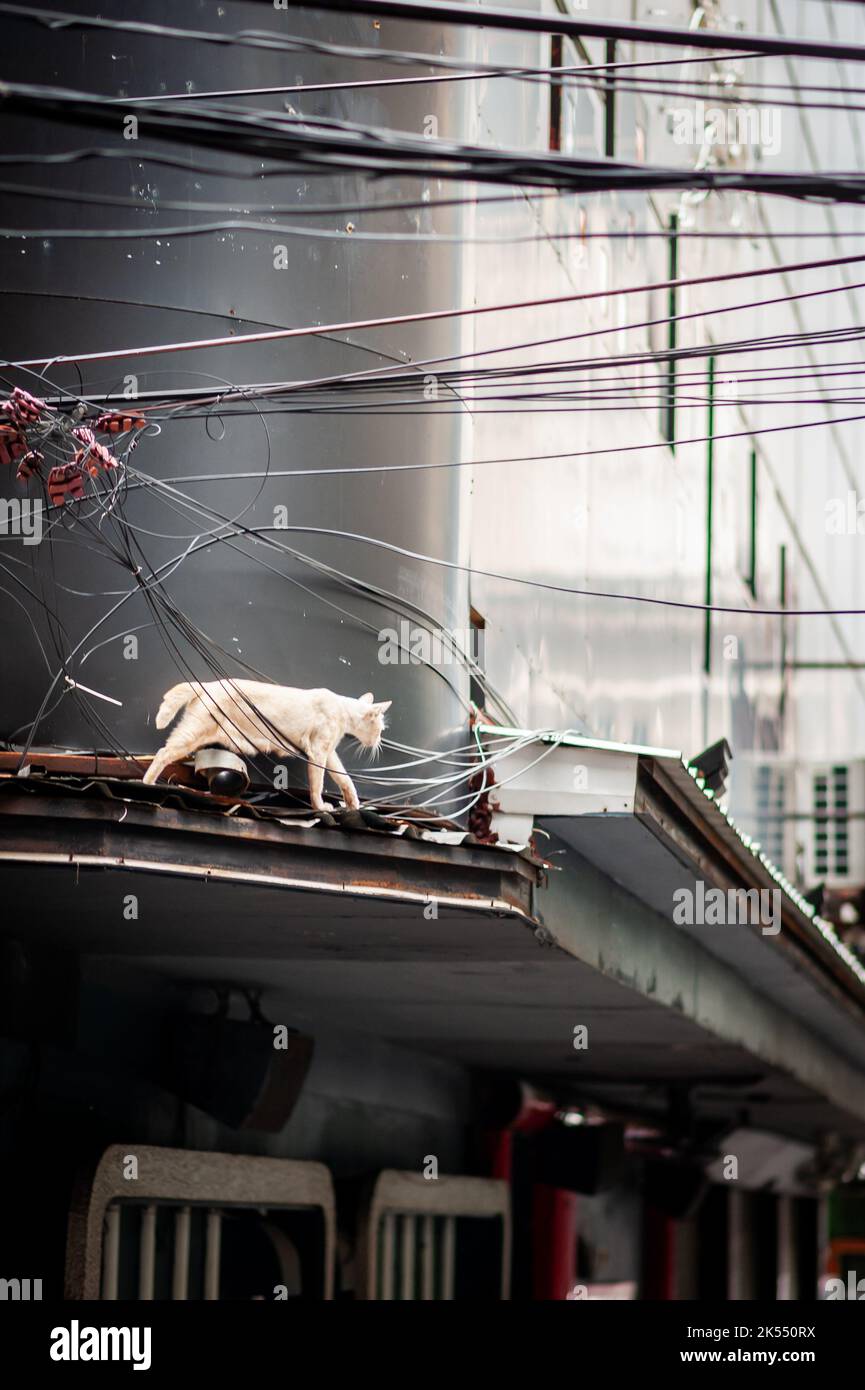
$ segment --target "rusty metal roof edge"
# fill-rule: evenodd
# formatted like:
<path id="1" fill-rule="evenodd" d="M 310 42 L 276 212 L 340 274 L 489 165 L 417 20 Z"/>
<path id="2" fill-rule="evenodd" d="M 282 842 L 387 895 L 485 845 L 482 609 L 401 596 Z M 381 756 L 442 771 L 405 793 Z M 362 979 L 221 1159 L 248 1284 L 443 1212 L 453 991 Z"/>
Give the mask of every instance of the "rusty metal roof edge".
<path id="1" fill-rule="evenodd" d="M 30 804 L 39 806 L 38 796 L 57 790 L 57 806 L 46 808 L 49 813 L 76 816 L 75 801 L 80 805 L 78 816 L 103 820 L 110 825 L 120 824 L 115 816 L 94 816 L 94 809 L 124 806 L 122 822 L 129 826 L 145 823 L 169 834 L 201 834 L 222 835 L 289 847 L 313 843 L 356 853 L 401 857 L 409 852 L 421 859 L 435 852 L 448 858 L 483 856 L 494 867 L 538 878 L 545 865 L 525 846 L 483 843 L 472 837 L 469 843 L 452 844 L 431 834 L 403 835 L 399 831 L 353 830 L 337 826 L 288 824 L 276 816 L 241 818 L 200 807 L 179 809 L 155 800 L 114 795 L 108 786 L 110 779 L 91 777 L 86 781 L 106 786 L 110 795 L 100 800 L 81 791 L 40 778 L 38 783 L 0 776 L 0 791 L 29 795 L 37 784 L 40 791 Z M 26 815 L 39 814 L 27 807 L 18 812 Z M 0 815 L 5 813 L 4 797 L 0 797 Z M 170 817 L 182 818 L 183 824 L 172 823 Z"/>
<path id="2" fill-rule="evenodd" d="M 138 859 L 133 857 L 44 851 L 0 851 L 0 862 L 51 864 L 59 867 L 112 868 L 136 872 L 148 872 L 228 882 L 240 882 L 307 892 L 335 894 L 351 897 L 383 899 L 427 906 L 431 904 L 517 917 L 536 930 L 540 925 L 536 919 L 517 905 L 504 899 L 421 892 L 378 885 L 339 883 L 298 878 L 287 875 L 256 873 L 245 870 L 158 860 Z"/>
<path id="3" fill-rule="evenodd" d="M 763 851 L 760 843 L 742 831 L 730 813 L 722 809 L 718 799 L 692 767 L 688 767 L 681 755 L 656 758 L 699 814 L 712 819 L 728 845 L 738 853 L 742 851 L 761 866 L 765 873 L 782 892 L 808 925 L 816 929 L 822 939 L 856 977 L 860 984 L 865 985 L 865 967 L 836 934 L 832 924 L 818 914 L 814 907 Z"/>

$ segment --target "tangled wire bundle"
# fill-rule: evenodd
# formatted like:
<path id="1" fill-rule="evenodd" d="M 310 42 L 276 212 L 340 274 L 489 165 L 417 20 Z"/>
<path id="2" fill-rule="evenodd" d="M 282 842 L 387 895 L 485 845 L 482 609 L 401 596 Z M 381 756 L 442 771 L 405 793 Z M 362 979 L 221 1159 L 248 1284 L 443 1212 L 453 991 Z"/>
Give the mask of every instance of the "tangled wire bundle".
<path id="1" fill-rule="evenodd" d="M 36 476 L 42 477 L 46 445 L 60 461 L 51 466 L 45 481 L 51 504 L 79 501 L 85 496 L 84 473 L 94 477 L 117 469 L 120 462 L 107 446 L 96 439 L 96 433 L 118 436 L 143 429 L 146 423 L 142 416 L 117 413 L 103 413 L 93 421 L 93 428 L 79 424 L 41 399 L 16 386 L 8 400 L 0 404 L 6 423 L 0 424 L 0 464 L 17 464 L 16 478 L 23 483 Z M 134 448 L 137 439 L 133 438 L 128 448 Z"/>

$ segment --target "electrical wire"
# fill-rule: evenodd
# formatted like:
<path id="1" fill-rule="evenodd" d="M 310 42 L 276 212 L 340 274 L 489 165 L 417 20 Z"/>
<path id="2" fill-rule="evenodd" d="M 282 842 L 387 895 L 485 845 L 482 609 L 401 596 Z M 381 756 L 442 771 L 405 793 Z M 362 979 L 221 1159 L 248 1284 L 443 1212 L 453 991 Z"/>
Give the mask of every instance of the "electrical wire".
<path id="1" fill-rule="evenodd" d="M 3 3 L 0 7 L 0 13 L 25 21 L 35 22 L 57 31 L 80 29 L 129 34 L 152 38 L 186 40 L 235 49 L 244 47 L 356 60 L 369 60 L 400 65 L 421 63 L 436 68 L 460 68 L 463 60 L 442 55 L 390 50 L 356 45 L 349 46 L 262 30 L 244 30 L 231 33 L 198 30 L 128 19 L 118 19 Z M 603 72 L 612 69 L 634 69 L 644 67 L 685 66 L 718 61 L 716 54 L 708 57 L 680 58 L 661 60 L 654 57 L 639 61 L 589 64 L 594 71 Z M 476 68 L 486 67 L 492 76 L 501 70 L 498 65 L 477 63 Z M 738 52 L 735 61 L 759 57 L 759 53 Z"/>
<path id="2" fill-rule="evenodd" d="M 254 343 L 283 341 L 327 334 L 363 331 L 372 328 L 397 326 L 479 316 L 577 303 L 619 298 L 623 296 L 752 279 L 817 269 L 837 268 L 865 262 L 865 255 L 851 255 L 710 275 L 673 279 L 596 291 L 579 292 L 480 306 L 466 306 L 319 325 L 273 330 L 263 332 L 82 353 L 52 352 L 46 356 L 5 362 L 0 365 L 19 369 L 70 362 L 77 363 L 123 359 L 227 346 L 239 347 Z M 784 295 L 784 301 L 840 292 L 860 286 L 842 285 L 802 295 Z M 724 313 L 733 308 L 751 308 L 781 300 L 772 300 L 724 307 Z M 691 316 L 669 316 L 652 322 L 667 322 Z M 423 365 L 438 363 L 454 358 L 424 359 Z M 525 347 L 564 339 L 535 340 Z M 699 310 L 696 317 L 720 310 Z"/>
<path id="3" fill-rule="evenodd" d="M 856 173 L 796 172 L 765 173 L 756 169 L 732 170 L 703 167 L 680 169 L 628 164 L 610 159 L 581 159 L 557 153 L 472 146 L 333 119 L 280 117 L 254 110 L 236 111 L 212 103 L 178 111 L 169 101 L 147 107 L 147 125 L 163 141 L 218 149 L 223 153 L 285 160 L 285 172 L 304 172 L 306 176 L 347 172 L 400 176 L 433 177 L 450 180 L 576 189 L 585 193 L 616 190 L 645 191 L 656 189 L 727 189 L 778 194 L 807 201 L 822 200 L 857 203 L 865 200 L 865 176 Z M 111 99 L 60 88 L 7 82 L 0 85 L 0 108 L 14 115 L 58 117 L 74 125 L 116 128 L 116 107 Z"/>
<path id="4" fill-rule="evenodd" d="M 315 10 L 361 13 L 366 15 L 425 21 L 439 28 L 442 24 L 546 34 L 554 33 L 577 38 L 589 37 L 666 46 L 707 49 L 770 56 L 823 58 L 831 62 L 865 61 L 865 46 L 787 36 L 777 37 L 731 30 L 690 28 L 680 29 L 614 20 L 596 20 L 581 13 L 577 16 L 559 12 L 542 13 L 484 5 L 482 12 L 474 5 L 441 0 L 427 3 L 423 0 L 350 0 L 316 0 Z M 307 5 L 307 0 L 287 0 L 287 7 L 296 8 Z M 243 0 L 246 4 L 270 6 L 270 0 Z"/>
<path id="5" fill-rule="evenodd" d="M 529 195 L 509 194 L 475 197 L 405 201 L 385 201 L 368 204 L 317 204 L 312 206 L 261 204 L 248 204 L 240 210 L 235 203 L 185 201 L 160 198 L 158 206 L 132 198 L 0 181 L 0 193 L 90 206 L 127 208 L 132 211 L 150 213 L 168 210 L 190 212 L 220 211 L 303 217 L 327 214 L 337 217 L 366 215 L 394 211 L 432 211 L 444 208 L 509 204 L 516 207 L 555 200 L 558 205 L 571 194 L 542 190 Z M 334 237 L 350 240 L 425 242 L 449 244 L 528 244 L 564 240 L 581 242 L 606 241 L 638 242 L 657 240 L 670 243 L 670 231 L 635 227 L 599 231 L 557 232 L 550 230 L 538 234 L 476 238 L 429 232 L 377 232 L 324 228 L 295 229 L 243 219 L 234 221 L 152 230 L 153 237 L 206 234 L 215 231 L 263 229 L 313 237 Z M 756 246 L 763 241 L 861 239 L 865 231 L 847 228 L 803 231 L 677 230 L 676 241 L 749 241 Z M 0 234 L 12 238 L 23 235 L 50 238 L 60 229 L 47 228 L 40 232 L 29 229 L 7 228 Z M 77 236 L 78 228 L 66 229 L 66 237 Z M 3 293 L 28 293 L 20 290 L 2 289 Z"/>

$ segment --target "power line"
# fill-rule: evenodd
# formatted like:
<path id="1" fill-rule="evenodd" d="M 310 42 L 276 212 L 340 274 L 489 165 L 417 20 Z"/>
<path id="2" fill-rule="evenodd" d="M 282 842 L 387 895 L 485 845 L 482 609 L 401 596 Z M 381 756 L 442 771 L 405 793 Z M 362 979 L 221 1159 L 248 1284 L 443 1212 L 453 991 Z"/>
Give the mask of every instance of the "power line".
<path id="1" fill-rule="evenodd" d="M 795 293 L 767 299 L 698 310 L 690 313 L 516 343 L 511 343 L 495 348 L 474 348 L 470 351 L 414 361 L 410 365 L 414 372 L 467 358 L 471 360 L 500 355 L 504 352 L 588 339 L 638 328 L 649 328 L 672 321 L 681 322 L 705 317 L 711 313 L 727 313 L 837 294 L 864 286 L 845 284 L 827 289 Z M 670 349 L 616 358 L 612 356 L 605 357 L 605 363 L 635 365 L 641 361 L 675 361 L 696 356 L 748 351 L 758 346 L 793 347 L 805 343 L 858 341 L 863 331 L 857 327 L 834 330 L 820 330 L 805 334 L 786 334 L 727 343 L 715 343 L 705 347 Z M 394 366 L 356 371 L 315 379 L 260 388 L 260 396 L 271 396 L 349 382 L 362 385 L 369 380 L 389 382 L 395 373 L 405 371 L 404 364 Z M 232 391 L 198 402 L 204 404 L 217 403 L 221 406 L 232 397 Z M 556 364 L 543 363 L 534 368 L 525 368 L 526 372 L 548 370 Z M 596 365 L 596 359 L 583 359 L 578 365 L 591 369 Z"/>
<path id="2" fill-rule="evenodd" d="M 567 294 L 488 306 L 470 306 L 322 325 L 273 330 L 257 333 L 76 354 L 56 352 L 45 356 L 5 363 L 7 367 L 27 368 L 67 362 L 79 363 L 142 357 L 152 355 L 226 346 L 241 346 L 252 343 L 287 340 L 324 334 L 476 316 L 610 298 L 661 290 L 758 278 L 779 274 L 840 267 L 865 262 L 865 254 L 766 267 L 720 275 L 703 276 L 595 291 Z M 843 285 L 831 290 L 811 292 L 817 294 L 844 292 L 851 287 Z M 795 294 L 784 299 L 807 297 Z"/>
<path id="3" fill-rule="evenodd" d="M 478 459 L 460 459 L 425 463 L 383 464 L 283 470 L 270 469 L 267 474 L 236 472 L 176 476 L 162 481 L 177 483 L 227 481 L 263 476 L 273 479 L 284 477 L 324 477 L 435 471 L 464 468 L 476 468 L 509 464 L 526 464 L 642 452 L 659 449 L 669 452 L 669 443 L 663 440 L 639 444 L 610 446 L 605 448 L 551 452 L 535 455 L 504 456 Z M 676 439 L 676 448 L 707 443 L 711 437 L 715 442 L 739 439 L 753 439 L 761 436 L 861 422 L 865 416 L 860 414 L 767 427 L 759 427 Z M 147 484 L 134 482 L 129 484 L 130 489 Z"/>
<path id="4" fill-rule="evenodd" d="M 279 95 L 294 96 L 398 87 L 426 86 L 460 82 L 509 79 L 576 92 L 591 91 L 604 95 L 608 89 L 608 73 L 625 65 L 610 64 L 600 68 L 589 65 L 536 68 L 496 68 L 490 65 L 475 70 L 390 78 L 362 79 L 247 88 L 175 92 L 112 99 L 117 106 L 124 108 L 162 102 L 185 102 L 234 99 L 240 97 Z M 696 78 L 659 78 L 638 73 L 619 76 L 614 73 L 616 91 L 650 96 L 676 96 L 692 101 L 710 99 L 713 106 L 723 105 L 829 111 L 861 112 L 865 107 L 848 102 L 800 101 L 777 95 L 764 97 L 751 95 L 755 91 L 813 93 L 853 96 L 865 94 L 863 88 L 782 83 L 761 83 L 745 78 L 722 89 L 716 80 Z"/>
<path id="5" fill-rule="evenodd" d="M 557 592 L 579 597 L 614 599 L 700 612 L 722 612 L 756 616 L 790 617 L 825 616 L 865 616 L 865 609 L 852 608 L 834 609 L 808 609 L 766 608 L 705 604 L 611 591 L 593 590 L 557 584 L 475 567 L 424 554 L 377 538 L 333 528 L 289 524 L 285 526 L 249 527 L 242 530 L 259 537 L 282 531 L 315 535 L 354 541 L 425 563 L 474 576 L 512 583 L 549 592 Z M 218 536 L 201 543 L 202 547 L 221 543 L 227 537 Z M 199 547 L 195 546 L 187 553 L 194 553 Z"/>
<path id="6" fill-rule="evenodd" d="M 462 369 L 440 373 L 441 386 L 475 384 L 484 389 L 488 382 L 510 384 L 532 377 L 551 378 L 560 383 L 580 387 L 576 394 L 587 399 L 603 399 L 611 394 L 630 395 L 664 388 L 669 380 L 666 372 L 628 375 L 618 370 L 607 376 L 596 371 L 597 363 L 563 362 L 529 366 Z M 862 358 L 791 366 L 785 371 L 773 371 L 762 366 L 739 365 L 715 377 L 718 387 L 729 384 L 750 389 L 755 384 L 857 377 L 865 375 Z M 230 395 L 211 397 L 209 406 L 195 388 L 177 388 L 166 391 L 138 391 L 134 406 L 144 414 L 177 401 L 185 407 L 181 412 L 174 410 L 162 419 L 169 424 L 175 419 L 220 418 L 236 413 L 225 409 Z M 400 378 L 363 381 L 343 380 L 324 386 L 323 391 L 337 393 L 375 393 L 377 389 L 417 389 L 417 373 Z M 677 371 L 677 391 L 691 391 L 706 383 L 710 373 Z M 264 391 L 278 391 L 273 382 L 257 383 L 236 389 L 235 398 L 264 399 Z M 104 405 L 124 398 L 111 394 L 90 394 L 90 403 Z M 66 403 L 61 397 L 46 397 L 46 403 L 59 408 Z M 304 383 L 287 382 L 284 387 L 294 397 L 296 388 Z M 616 358 L 603 358 L 600 365 L 617 368 Z M 774 345 L 760 338 L 753 345 L 764 350 Z M 563 379 L 558 374 L 568 370 L 585 374 Z M 723 348 L 713 344 L 706 350 L 713 354 Z M 646 361 L 667 362 L 666 355 Z M 314 399 L 319 387 L 308 392 Z M 858 385 L 839 389 L 860 389 Z M 741 350 L 749 349 L 746 341 Z"/>
<path id="7" fill-rule="evenodd" d="M 147 38 L 187 40 L 232 48 L 250 48 L 268 51 L 302 53 L 317 56 L 340 57 L 352 61 L 370 61 L 401 65 L 422 65 L 437 68 L 458 69 L 463 66 L 462 60 L 438 54 L 388 50 L 374 47 L 340 45 L 325 41 L 279 34 L 275 31 L 247 30 L 230 33 L 198 30 L 134 20 L 119 20 L 54 10 L 48 10 L 0 3 L 0 13 L 24 21 L 39 23 L 52 30 L 80 29 L 133 34 Z M 613 70 L 697 65 L 716 61 L 716 56 L 681 58 L 662 60 L 653 57 L 645 60 L 587 64 L 584 70 L 602 73 Z M 492 75 L 500 71 L 500 65 L 477 63 L 476 68 L 486 70 Z M 737 53 L 738 60 L 761 56 L 757 53 Z M 562 32 L 558 23 L 555 32 Z"/>
<path id="8" fill-rule="evenodd" d="M 564 190 L 542 190 L 529 193 L 511 192 L 495 195 L 440 199 L 391 200 L 364 204 L 277 205 L 273 203 L 247 203 L 239 210 L 245 214 L 264 213 L 271 217 L 350 216 L 407 211 L 434 211 L 442 208 L 501 205 L 533 209 L 534 203 L 561 202 L 576 195 Z M 0 193 L 79 205 L 124 208 L 137 213 L 149 214 L 168 210 L 187 212 L 238 212 L 238 200 L 226 202 L 168 199 L 160 198 L 158 205 L 122 196 L 0 181 Z M 865 237 L 865 230 L 846 228 L 807 231 L 717 230 L 677 230 L 677 241 L 702 240 L 744 241 L 838 239 Z M 635 227 L 594 232 L 587 229 L 574 233 L 538 233 L 537 240 L 561 239 L 627 241 L 670 240 L 670 231 Z M 396 239 L 454 240 L 441 233 L 388 233 L 374 234 L 381 240 Z M 212 224 L 213 230 L 254 229 L 260 224 L 238 218 L 237 222 Z M 41 232 L 24 229 L 7 228 L 2 234 L 12 237 L 23 235 L 51 237 L 57 229 L 47 228 Z M 152 235 L 179 235 L 181 230 L 209 231 L 211 224 L 193 224 L 192 228 L 159 230 Z M 357 230 L 338 234 L 357 239 L 373 239 L 371 234 Z M 312 228 L 309 235 L 329 235 L 332 229 Z M 216 174 L 224 171 L 195 168 L 196 173 Z M 516 238 L 501 238 L 502 242 L 512 244 Z M 284 230 L 274 225 L 266 224 L 270 230 Z M 152 158 L 147 152 L 142 159 Z"/>
<path id="9" fill-rule="evenodd" d="M 311 7 L 307 0 L 285 0 L 280 9 L 306 8 L 422 21 L 438 26 L 442 24 L 546 34 L 554 33 L 579 38 L 602 38 L 620 41 L 775 56 L 795 56 L 827 59 L 831 62 L 848 61 L 865 61 L 865 49 L 862 45 L 797 38 L 776 38 L 758 34 L 717 30 L 667 28 L 630 22 L 594 20 L 582 14 L 578 17 L 563 13 L 541 13 L 506 9 L 486 4 L 482 7 L 439 0 L 432 4 L 416 0 L 317 0 Z M 252 4 L 265 4 L 272 11 L 272 0 L 245 0 Z"/>
<path id="10" fill-rule="evenodd" d="M 308 117 L 301 120 L 254 111 L 239 112 L 206 105 L 180 111 L 169 102 L 148 107 L 147 121 L 157 138 L 234 154 L 284 159 L 284 172 L 301 172 L 308 177 L 348 172 L 512 185 L 564 188 L 582 192 L 725 189 L 782 195 L 799 199 L 856 203 L 865 201 L 865 174 L 838 172 L 777 172 L 700 168 L 669 168 L 625 163 L 611 159 L 584 160 L 556 153 L 463 145 L 349 122 Z M 113 99 L 63 89 L 8 82 L 0 84 L 0 108 L 14 114 L 58 117 L 68 124 L 116 129 L 118 109 Z"/>

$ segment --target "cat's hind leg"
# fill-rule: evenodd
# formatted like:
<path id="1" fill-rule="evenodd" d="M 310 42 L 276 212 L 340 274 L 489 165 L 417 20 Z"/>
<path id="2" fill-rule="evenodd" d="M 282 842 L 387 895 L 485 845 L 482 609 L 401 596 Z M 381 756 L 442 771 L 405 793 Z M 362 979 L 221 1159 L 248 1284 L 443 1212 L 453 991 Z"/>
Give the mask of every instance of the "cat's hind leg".
<path id="1" fill-rule="evenodd" d="M 164 768 L 173 758 L 167 753 L 167 744 L 157 752 L 152 759 L 150 764 L 144 774 L 142 779 L 145 784 L 154 784 L 158 779 L 160 774 Z"/>
<path id="2" fill-rule="evenodd" d="M 149 785 L 156 782 L 164 768 L 174 762 L 182 761 L 201 748 L 220 741 L 220 731 L 211 719 L 203 719 L 194 709 L 186 713 L 161 749 L 156 753 L 142 780 Z"/>

